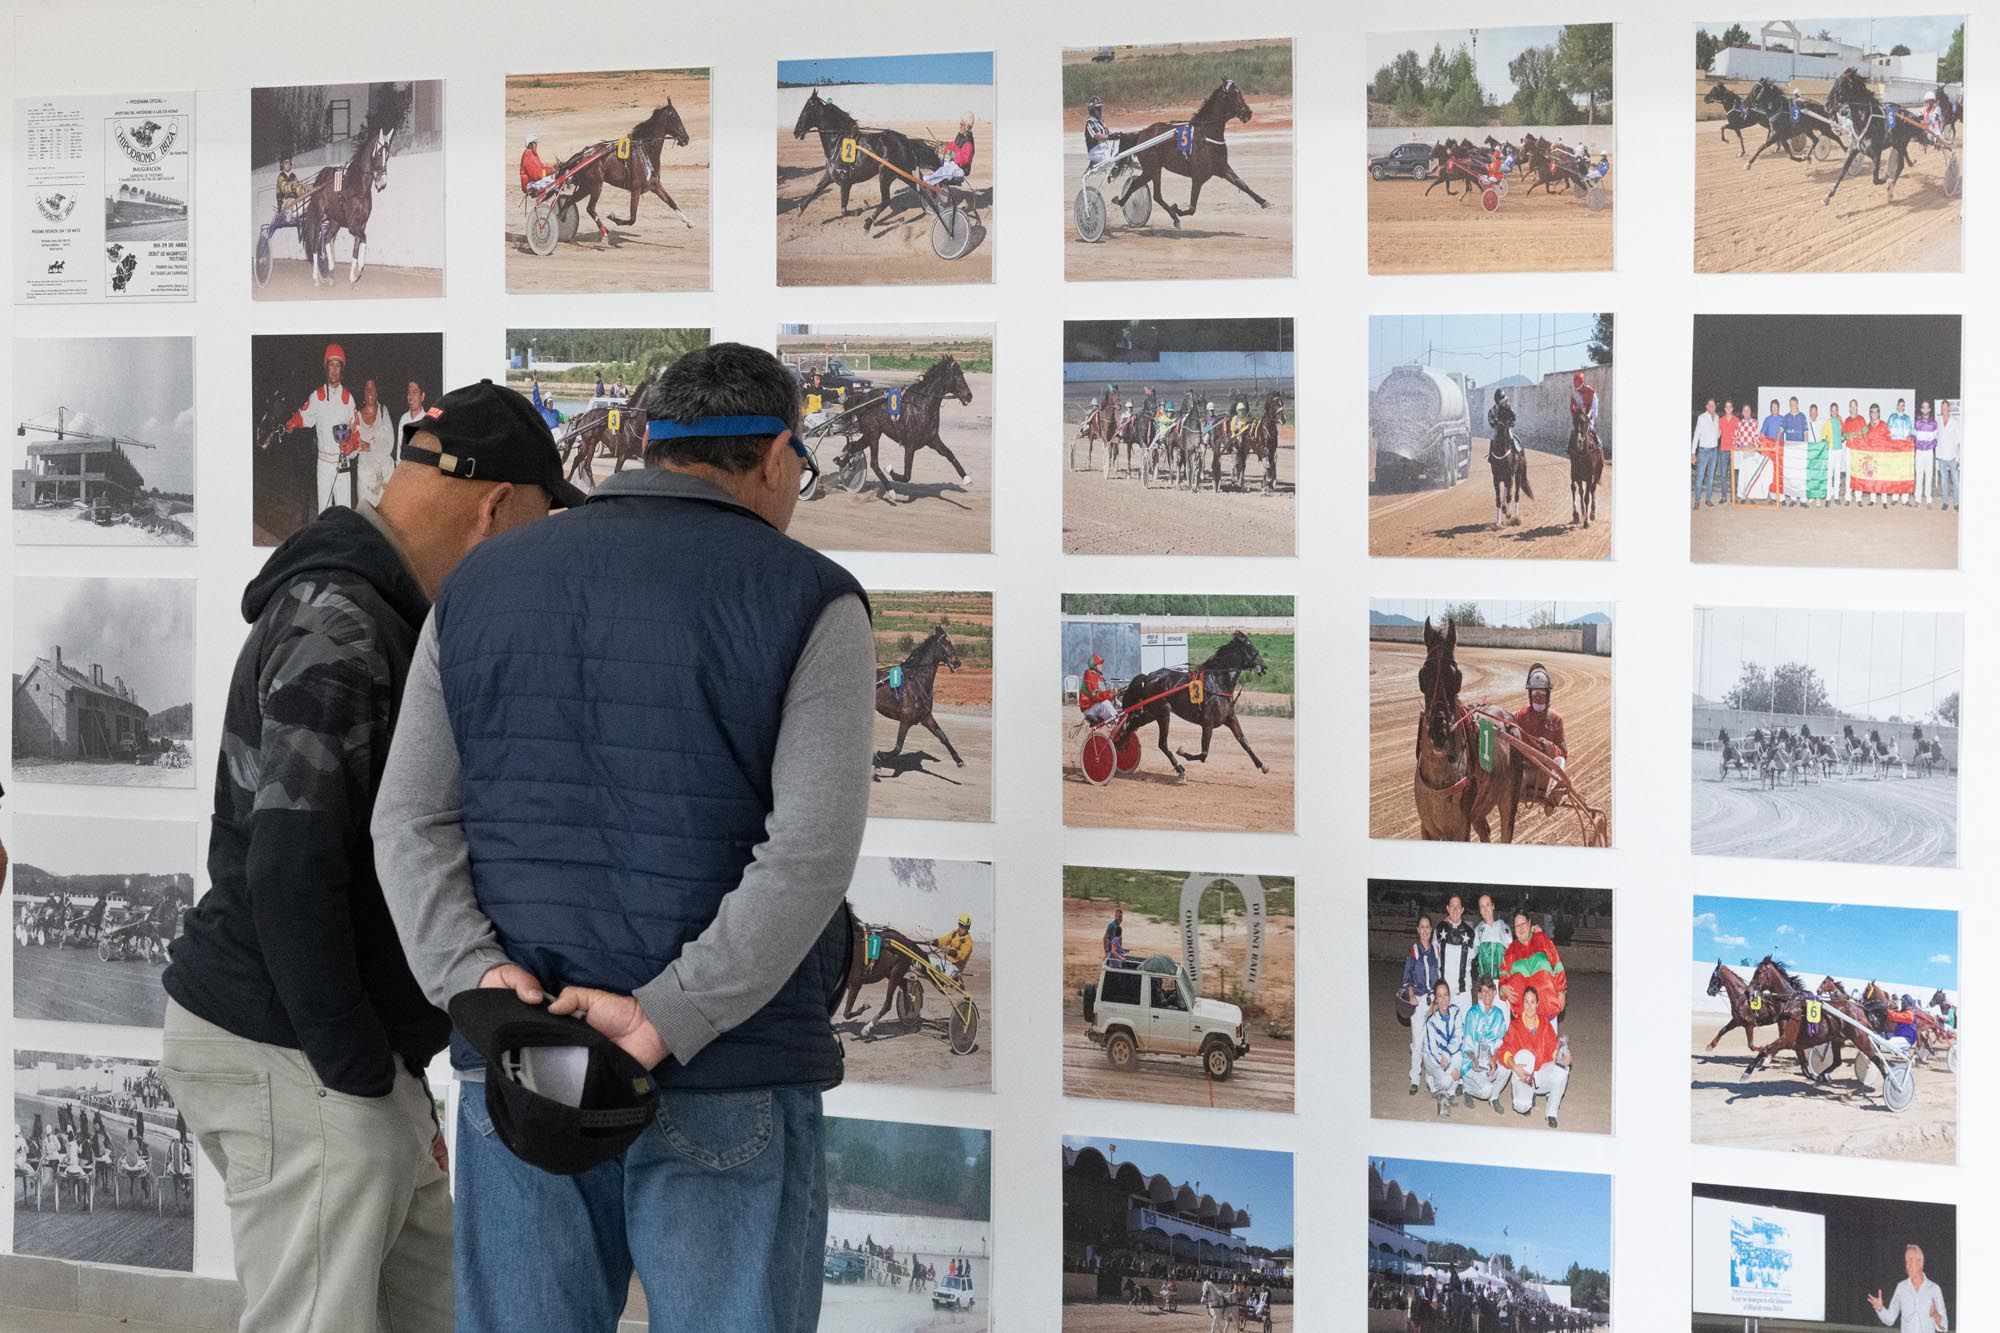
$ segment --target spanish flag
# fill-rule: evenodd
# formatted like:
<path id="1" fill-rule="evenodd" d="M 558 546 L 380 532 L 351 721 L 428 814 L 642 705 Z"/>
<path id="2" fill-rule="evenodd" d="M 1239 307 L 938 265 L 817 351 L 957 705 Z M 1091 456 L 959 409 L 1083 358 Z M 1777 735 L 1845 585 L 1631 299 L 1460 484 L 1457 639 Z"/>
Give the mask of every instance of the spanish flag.
<path id="1" fill-rule="evenodd" d="M 1864 436 L 1848 439 L 1850 488 L 1853 492 L 1871 494 L 1912 494 L 1915 489 L 1915 452 L 1913 439 L 1894 440 L 1890 438 L 1886 422 L 1877 421 Z"/>

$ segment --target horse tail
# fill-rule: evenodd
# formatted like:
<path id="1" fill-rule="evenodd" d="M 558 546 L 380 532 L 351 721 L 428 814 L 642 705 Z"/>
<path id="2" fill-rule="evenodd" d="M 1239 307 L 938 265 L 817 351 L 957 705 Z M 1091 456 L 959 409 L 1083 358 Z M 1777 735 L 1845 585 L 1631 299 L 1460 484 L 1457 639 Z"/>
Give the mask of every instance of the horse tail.
<path id="1" fill-rule="evenodd" d="M 1531 499 L 1535 498 L 1529 478 L 1529 471 L 1526 464 L 1525 453 L 1517 454 L 1516 474 L 1518 485 L 1521 491 L 1526 497 Z"/>

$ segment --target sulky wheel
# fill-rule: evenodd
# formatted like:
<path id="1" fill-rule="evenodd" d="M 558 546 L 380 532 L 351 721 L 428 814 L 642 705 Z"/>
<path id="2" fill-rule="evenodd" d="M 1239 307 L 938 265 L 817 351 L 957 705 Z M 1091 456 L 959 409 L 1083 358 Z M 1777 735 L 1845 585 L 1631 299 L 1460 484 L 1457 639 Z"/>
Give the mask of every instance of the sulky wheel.
<path id="1" fill-rule="evenodd" d="M 574 242 L 580 227 L 580 213 L 575 203 L 571 201 L 564 201 L 560 207 L 557 220 L 558 237 L 561 242 Z"/>
<path id="2" fill-rule="evenodd" d="M 895 1011 L 898 1022 L 908 1025 L 920 1023 L 923 1004 L 923 984 L 913 976 L 907 976 L 897 991 L 895 999 Z"/>
<path id="3" fill-rule="evenodd" d="M 1085 777 L 1093 785 L 1101 785 L 1109 781 L 1116 769 L 1116 760 L 1114 748 L 1108 736 L 1101 732 L 1094 731 L 1085 737 L 1080 748 L 1080 766 Z"/>
<path id="4" fill-rule="evenodd" d="M 865 451 L 855 449 L 842 455 L 837 461 L 833 475 L 834 484 L 848 494 L 858 493 L 865 487 L 867 478 L 867 457 Z"/>
<path id="5" fill-rule="evenodd" d="M 1883 1088 L 1884 1103 L 1893 1112 L 1900 1113 L 1907 1110 L 1913 1103 L 1916 1095 L 1913 1065 L 1906 1061 L 1899 1061 L 1888 1064 L 1888 1075 Z"/>
<path id="6" fill-rule="evenodd" d="M 1962 193 L 1962 174 L 1958 155 L 1955 151 L 1947 150 L 1947 154 L 1943 182 L 1943 191 L 1947 197 L 1956 198 Z"/>
<path id="7" fill-rule="evenodd" d="M 952 207 L 934 216 L 930 239 L 934 252 L 940 259 L 951 261 L 963 257 L 972 247 L 974 236 L 972 219 L 968 210 Z"/>
<path id="8" fill-rule="evenodd" d="M 1077 193 L 1074 203 L 1074 226 L 1079 239 L 1087 243 L 1094 243 L 1100 240 L 1104 234 L 1107 220 L 1107 207 L 1103 194 L 1094 186 L 1084 185 Z"/>
<path id="9" fill-rule="evenodd" d="M 1490 214 L 1497 212 L 1500 202 L 1500 195 L 1497 189 L 1489 187 L 1483 190 L 1480 199 L 1480 205 L 1483 212 Z"/>
<path id="10" fill-rule="evenodd" d="M 1604 185 L 1598 185 L 1591 188 L 1585 198 L 1586 207 L 1593 212 L 1603 212 L 1611 206 L 1611 195 L 1609 187 Z"/>
<path id="11" fill-rule="evenodd" d="M 1152 192 L 1148 186 L 1131 191 L 1124 199 L 1121 206 L 1126 224 L 1133 227 L 1143 227 L 1149 222 L 1152 210 Z"/>
<path id="12" fill-rule="evenodd" d="M 1508 182 L 1504 175 L 1495 179 L 1493 187 L 1498 193 L 1503 200 L 1506 197 L 1508 192 Z"/>
<path id="13" fill-rule="evenodd" d="M 532 200 L 526 205 L 524 227 L 526 243 L 532 253 L 544 257 L 554 254 L 558 241 L 556 210 L 548 201 Z"/>
<path id="14" fill-rule="evenodd" d="M 1959 1073 L 1960 1060 L 1958 1043 L 1954 1040 L 1947 1049 L 1946 1064 L 1948 1071 L 1955 1075 Z"/>
<path id="15" fill-rule="evenodd" d="M 1136 732 L 1127 731 L 1117 741 L 1115 747 L 1117 772 L 1122 775 L 1136 771 L 1140 766 L 1143 750 L 1141 739 Z"/>
<path id="16" fill-rule="evenodd" d="M 950 1014 L 949 1032 L 951 1049 L 957 1055 L 970 1054 L 976 1047 L 979 1028 L 979 1012 L 975 1003 L 968 999 L 953 1005 Z"/>
<path id="17" fill-rule="evenodd" d="M 259 233 L 253 257 L 253 276 L 257 287 L 261 289 L 267 285 L 271 276 L 273 264 L 269 229 L 262 229 Z"/>

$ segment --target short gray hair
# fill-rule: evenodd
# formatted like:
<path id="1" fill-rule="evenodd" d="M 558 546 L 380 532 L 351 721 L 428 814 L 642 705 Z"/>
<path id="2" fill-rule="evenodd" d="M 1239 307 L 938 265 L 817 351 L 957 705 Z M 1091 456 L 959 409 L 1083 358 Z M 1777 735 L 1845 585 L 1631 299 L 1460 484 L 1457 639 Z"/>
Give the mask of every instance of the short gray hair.
<path id="1" fill-rule="evenodd" d="M 739 343 L 723 342 L 690 352 L 663 370 L 634 404 L 652 421 L 691 421 L 706 417 L 750 415 L 777 417 L 796 434 L 800 424 L 801 393 L 791 371 L 769 352 Z M 650 442 L 645 457 L 647 466 L 701 464 L 738 474 L 753 469 L 772 439 L 769 434 L 731 437 L 694 437 Z"/>

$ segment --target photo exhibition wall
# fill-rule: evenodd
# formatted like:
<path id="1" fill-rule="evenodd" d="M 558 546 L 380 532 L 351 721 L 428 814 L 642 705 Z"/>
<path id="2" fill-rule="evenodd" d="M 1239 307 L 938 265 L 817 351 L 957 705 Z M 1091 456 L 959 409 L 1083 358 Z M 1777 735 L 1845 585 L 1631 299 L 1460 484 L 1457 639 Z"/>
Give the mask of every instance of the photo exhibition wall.
<path id="1" fill-rule="evenodd" d="M 150 1316 L 233 1275 L 223 1184 L 159 1076 L 166 953 L 203 893 L 227 682 L 246 633 L 242 592 L 276 547 L 328 508 L 371 505 L 397 466 L 402 432 L 451 388 L 489 378 L 529 398 L 585 492 L 645 463 L 647 386 L 691 351 L 726 341 L 766 348 L 791 369 L 818 478 L 789 531 L 849 569 L 870 596 L 878 674 L 868 830 L 849 891 L 869 963 L 832 1012 L 846 1078 L 831 1094 L 824 1330 L 1710 1330 L 1994 1326 L 2000 1294 L 1970 1277 L 2000 1238 L 1994 1139 L 1974 1131 L 2000 1077 L 1977 1053 L 1980 942 L 2000 931 L 2000 784 L 1976 758 L 2000 737 L 1971 683 L 2000 653 L 1984 406 L 1965 386 L 2000 357 L 1992 313 L 2000 259 L 1972 242 L 1968 101 L 2000 100 L 1963 12 L 1740 13 L 1700 3 L 1145 6 L 769 5 L 692 20 L 631 0 L 532 15 L 472 4 L 5 3 L 1 394 L 10 500 L 0 520 L 0 625 L 12 705 L 0 713 L 0 834 L 9 852 L 0 989 L 16 1153 L 0 1222 L 0 1310 L 45 1288 L 7 1280 L 34 1259 L 72 1265 L 102 1314 Z M 432 1073 L 446 1125 L 468 1085 Z"/>

